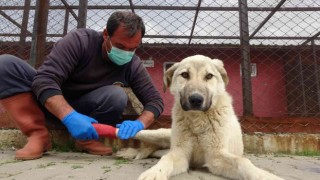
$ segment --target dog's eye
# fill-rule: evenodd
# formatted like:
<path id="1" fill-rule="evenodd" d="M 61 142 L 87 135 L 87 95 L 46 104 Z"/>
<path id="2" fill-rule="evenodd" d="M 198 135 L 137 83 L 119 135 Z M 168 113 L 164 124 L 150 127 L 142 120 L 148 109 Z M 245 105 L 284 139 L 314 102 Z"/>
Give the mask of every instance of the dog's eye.
<path id="1" fill-rule="evenodd" d="M 205 78 L 207 79 L 205 80 L 208 80 L 212 78 L 213 76 L 213 74 L 209 74 L 211 73 L 207 74 Z"/>
<path id="2" fill-rule="evenodd" d="M 183 78 L 188 79 L 189 77 L 189 73 L 185 72 L 184 71 L 181 75 Z"/>

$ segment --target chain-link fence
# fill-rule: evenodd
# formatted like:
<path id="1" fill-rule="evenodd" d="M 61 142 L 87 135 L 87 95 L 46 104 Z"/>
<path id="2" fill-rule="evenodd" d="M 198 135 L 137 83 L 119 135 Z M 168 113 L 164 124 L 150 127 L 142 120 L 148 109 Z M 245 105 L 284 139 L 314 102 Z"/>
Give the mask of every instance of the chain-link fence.
<path id="1" fill-rule="evenodd" d="M 13 54 L 23 58 L 37 68 L 42 62 L 45 55 L 49 53 L 53 43 L 73 29 L 86 27 L 99 31 L 104 29 L 109 15 L 117 10 L 128 10 L 134 12 L 142 17 L 146 26 L 146 33 L 142 45 L 136 52 L 144 62 L 157 88 L 162 91 L 162 84 L 163 71 L 173 63 L 191 55 L 200 54 L 223 60 L 231 82 L 227 88 L 233 97 L 233 103 L 237 114 L 240 118 L 244 130 L 250 132 L 254 131 L 275 132 L 320 132 L 320 42 L 320 0 L 251 0 L 228 1 L 220 0 L 204 0 L 192 1 L 180 0 L 176 1 L 170 0 L 159 1 L 149 0 L 52 0 L 48 1 L 36 0 L 6 0 L 0 2 L 0 54 Z M 165 105 L 165 110 L 162 117 L 167 120 L 170 115 L 172 104 L 172 96 L 168 93 L 161 92 Z"/>

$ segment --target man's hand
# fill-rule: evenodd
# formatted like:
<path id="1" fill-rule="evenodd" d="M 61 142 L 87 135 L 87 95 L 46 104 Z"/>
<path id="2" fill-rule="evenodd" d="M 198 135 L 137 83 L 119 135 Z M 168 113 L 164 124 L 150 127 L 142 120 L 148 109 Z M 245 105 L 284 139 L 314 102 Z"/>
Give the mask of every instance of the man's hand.
<path id="1" fill-rule="evenodd" d="M 117 124 L 116 127 L 120 129 L 119 130 L 117 135 L 120 139 L 125 140 L 133 137 L 140 131 L 144 129 L 144 124 L 139 120 L 132 121 L 130 120 L 126 120 L 121 123 L 122 124 Z"/>
<path id="2" fill-rule="evenodd" d="M 79 113 L 75 111 L 73 111 L 67 115 L 62 119 L 62 123 L 66 126 L 68 130 L 75 139 L 82 140 L 98 139 L 98 135 L 95 129 L 92 124 L 92 123 L 96 123 L 98 122 L 94 119 L 85 115 Z"/>

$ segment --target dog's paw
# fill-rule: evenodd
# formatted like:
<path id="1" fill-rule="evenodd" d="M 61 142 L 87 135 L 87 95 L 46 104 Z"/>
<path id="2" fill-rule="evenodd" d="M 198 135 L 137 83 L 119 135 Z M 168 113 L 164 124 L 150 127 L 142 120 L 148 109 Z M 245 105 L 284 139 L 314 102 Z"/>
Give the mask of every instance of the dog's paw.
<path id="1" fill-rule="evenodd" d="M 144 159 L 149 157 L 153 152 L 159 148 L 160 147 L 152 145 L 146 146 L 144 145 L 137 149 L 135 148 L 125 148 L 121 149 L 116 153 L 116 157 L 121 157 L 127 159 L 136 159 L 136 160 L 140 159 Z"/>
<path id="2" fill-rule="evenodd" d="M 256 179 L 263 180 L 283 180 L 283 179 L 267 171 L 255 166 L 249 159 L 245 158 L 242 158 L 238 159 L 238 165 L 239 169 L 238 170 L 240 177 L 245 180 L 258 180 Z"/>
<path id="3" fill-rule="evenodd" d="M 150 153 L 147 153 L 139 151 L 136 156 L 135 159 L 137 160 L 141 159 L 145 159 L 149 157 Z"/>
<path id="4" fill-rule="evenodd" d="M 246 179 L 255 180 L 257 179 L 262 180 L 284 180 L 284 179 L 277 176 L 269 172 L 259 168 L 258 167 L 256 171 L 254 171 L 255 173 L 250 174 L 249 178 Z"/>
<path id="5" fill-rule="evenodd" d="M 155 145 L 152 145 L 143 143 L 139 149 L 137 154 L 135 158 L 136 159 L 143 159 L 147 158 L 158 149 L 159 149 L 159 147 Z"/>
<path id="6" fill-rule="evenodd" d="M 136 157 L 139 153 L 138 149 L 132 148 L 122 148 L 124 149 L 120 149 L 118 152 L 117 150 L 116 157 L 121 157 L 127 159 L 135 159 Z"/>
<path id="7" fill-rule="evenodd" d="M 259 174 L 259 179 L 264 180 L 284 180 L 284 179 L 277 176 L 267 171 L 260 169 L 261 170 Z"/>
<path id="8" fill-rule="evenodd" d="M 164 171 L 160 171 L 162 170 L 156 166 L 153 167 L 144 172 L 139 176 L 138 180 L 168 180 L 168 178 L 166 174 L 165 175 Z"/>

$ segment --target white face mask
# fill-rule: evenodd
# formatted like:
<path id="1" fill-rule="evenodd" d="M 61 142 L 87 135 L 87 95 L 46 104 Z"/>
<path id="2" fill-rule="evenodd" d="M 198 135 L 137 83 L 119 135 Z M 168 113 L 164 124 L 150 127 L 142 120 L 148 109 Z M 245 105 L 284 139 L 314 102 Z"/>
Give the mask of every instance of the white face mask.
<path id="1" fill-rule="evenodd" d="M 109 57 L 111 61 L 120 66 L 125 64 L 131 61 L 134 54 L 135 54 L 135 50 L 133 51 L 126 51 L 113 46 L 109 38 L 110 43 L 112 47 L 110 52 L 107 51 L 108 57 Z"/>

